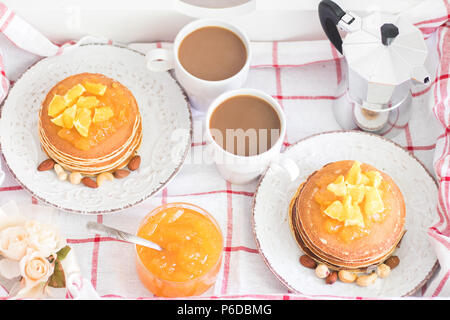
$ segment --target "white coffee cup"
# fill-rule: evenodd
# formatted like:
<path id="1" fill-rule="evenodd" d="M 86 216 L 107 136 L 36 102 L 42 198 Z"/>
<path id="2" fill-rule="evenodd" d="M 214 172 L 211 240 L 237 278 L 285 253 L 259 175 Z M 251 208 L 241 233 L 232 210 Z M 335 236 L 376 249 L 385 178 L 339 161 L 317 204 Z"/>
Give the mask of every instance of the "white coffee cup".
<path id="1" fill-rule="evenodd" d="M 146 61 L 148 69 L 155 72 L 168 71 L 174 68 L 175 76 L 188 95 L 191 103 L 193 107 L 201 111 L 205 112 L 213 100 L 218 96 L 224 92 L 242 87 L 247 78 L 251 57 L 251 52 L 250 43 L 246 35 L 238 28 L 228 23 L 219 20 L 207 19 L 202 19 L 191 22 L 180 30 L 176 37 L 171 50 L 160 48 L 154 49 L 149 51 L 146 56 Z M 178 50 L 180 45 L 185 37 L 198 29 L 210 26 L 215 26 L 224 28 L 229 30 L 238 36 L 244 44 L 247 52 L 246 62 L 239 72 L 227 79 L 216 81 L 209 81 L 198 78 L 188 72 L 181 64 L 178 58 Z"/>
<path id="2" fill-rule="evenodd" d="M 243 88 L 226 92 L 222 94 L 214 100 L 208 110 L 205 120 L 205 129 L 206 127 L 205 138 L 207 143 L 208 153 L 215 163 L 219 172 L 225 180 L 229 181 L 235 184 L 246 184 L 258 178 L 267 168 L 270 164 L 277 164 L 284 168 L 291 181 L 295 180 L 299 176 L 299 171 L 298 167 L 294 161 L 280 153 L 286 133 L 286 121 L 284 113 L 277 101 L 270 96 L 260 90 Z M 267 151 L 258 154 L 247 156 L 237 155 L 227 151 L 214 140 L 210 125 L 211 117 L 216 109 L 226 100 L 239 95 L 251 95 L 262 99 L 269 103 L 277 113 L 280 120 L 280 132 L 277 139 Z"/>

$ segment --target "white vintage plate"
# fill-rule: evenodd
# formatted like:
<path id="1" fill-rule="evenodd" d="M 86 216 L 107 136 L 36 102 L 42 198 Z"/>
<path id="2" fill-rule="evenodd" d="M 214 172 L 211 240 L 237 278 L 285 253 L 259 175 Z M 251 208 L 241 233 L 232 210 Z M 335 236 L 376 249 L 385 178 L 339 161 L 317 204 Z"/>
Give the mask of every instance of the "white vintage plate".
<path id="1" fill-rule="evenodd" d="M 103 214 L 113 212 L 133 206 L 154 194 L 168 183 L 180 169 L 187 155 L 191 142 L 192 120 L 188 102 L 182 89 L 168 72 L 155 73 L 147 70 L 143 55 L 130 49 L 107 45 L 88 45 L 80 47 L 60 56 L 45 58 L 29 69 L 15 84 L 1 110 L 0 127 L 0 136 L 1 150 L 7 166 L 18 182 L 35 197 L 44 202 L 65 211 L 81 213 Z M 88 188 L 82 185 L 73 185 L 66 181 L 59 181 L 53 171 L 41 172 L 36 171 L 38 164 L 47 158 L 40 146 L 38 135 L 38 114 L 41 104 L 47 93 L 55 84 L 67 77 L 82 72 L 100 73 L 117 80 L 130 89 L 137 101 L 142 118 L 143 128 L 143 138 L 139 153 L 142 159 L 140 168 L 124 179 L 118 179 L 108 183 L 97 189 Z"/>
<path id="2" fill-rule="evenodd" d="M 300 175 L 296 181 L 290 182 L 285 172 L 277 165 L 271 165 L 261 179 L 253 202 L 253 224 L 256 243 L 268 267 L 282 283 L 294 292 L 316 297 L 398 297 L 412 294 L 431 276 L 437 265 L 437 259 L 427 236 L 427 229 L 437 221 L 436 211 L 438 198 L 438 190 L 436 182 L 422 164 L 405 150 L 393 142 L 375 135 L 356 131 L 340 131 L 314 135 L 298 142 L 283 152 L 298 164 Z M 402 191 L 406 205 L 406 233 L 396 254 L 400 259 L 400 265 L 385 279 L 378 279 L 373 286 L 363 288 L 354 284 L 346 284 L 338 281 L 332 285 L 325 284 L 324 280 L 316 277 L 313 270 L 305 268 L 299 264 L 299 257 L 303 254 L 290 231 L 288 209 L 289 203 L 299 185 L 313 172 L 328 163 L 339 160 L 358 160 L 372 165 L 390 175 Z"/>

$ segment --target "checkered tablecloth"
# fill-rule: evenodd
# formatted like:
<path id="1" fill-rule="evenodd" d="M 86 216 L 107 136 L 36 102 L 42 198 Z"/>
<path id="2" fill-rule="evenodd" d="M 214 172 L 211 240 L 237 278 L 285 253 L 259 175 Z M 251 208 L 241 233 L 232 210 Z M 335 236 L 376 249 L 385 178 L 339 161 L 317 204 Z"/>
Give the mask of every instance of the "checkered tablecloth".
<path id="1" fill-rule="evenodd" d="M 89 221 L 95 221 L 133 233 L 141 220 L 150 210 L 164 203 L 180 201 L 193 203 L 206 209 L 217 219 L 224 234 L 225 242 L 223 264 L 215 286 L 201 297 L 206 298 L 292 299 L 313 297 L 288 291 L 267 268 L 256 246 L 252 230 L 251 209 L 256 183 L 240 186 L 231 184 L 220 177 L 214 165 L 198 164 L 191 161 L 191 156 L 205 145 L 200 128 L 195 126 L 191 151 L 181 171 L 161 192 L 133 208 L 109 215 L 87 216 L 61 212 L 56 219 L 69 244 L 75 251 L 84 277 L 88 279 L 101 297 L 112 298 L 153 299 L 152 294 L 146 290 L 139 280 L 135 270 L 134 246 L 87 231 L 84 224 Z M 307 42 L 275 42 L 251 43 L 254 54 L 246 87 L 261 89 L 276 98 L 286 113 L 287 127 L 286 147 L 298 140 L 316 133 L 340 129 L 334 118 L 331 107 L 337 96 L 337 85 L 344 73 L 342 58 L 327 40 Z M 440 203 L 436 216 L 437 224 L 429 230 L 430 239 L 436 239 L 436 251 L 444 267 L 415 295 L 450 297 L 450 261 L 450 223 L 448 206 L 450 194 L 450 179 L 441 173 L 448 169 L 450 140 L 447 128 L 449 119 L 448 90 L 450 39 L 448 20 L 448 12 L 443 11 L 440 16 L 415 23 L 426 36 L 430 54 L 427 65 L 435 80 L 428 86 L 413 87 L 413 115 L 411 120 L 393 140 L 419 158 L 430 172 L 436 172 L 438 178 L 442 178 Z M 4 69 L 1 74 L 13 81 L 40 57 L 16 48 L 5 35 L 5 21 L 11 21 L 1 16 L 5 11 L 0 10 L 0 48 L 2 52 Z M 0 187 L 0 205 L 12 199 L 18 202 L 37 202 L 14 181 L 10 173 L 6 171 L 6 179 Z M 168 43 L 132 44 L 131 48 L 145 52 L 154 47 L 170 47 Z M 204 115 L 193 110 L 193 123 L 200 123 Z"/>

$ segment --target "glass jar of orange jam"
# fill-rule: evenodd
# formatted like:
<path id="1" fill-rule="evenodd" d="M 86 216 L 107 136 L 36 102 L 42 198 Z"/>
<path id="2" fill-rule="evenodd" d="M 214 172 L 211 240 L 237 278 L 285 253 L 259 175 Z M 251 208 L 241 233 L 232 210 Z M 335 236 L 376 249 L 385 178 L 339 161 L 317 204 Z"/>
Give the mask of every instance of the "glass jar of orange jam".
<path id="1" fill-rule="evenodd" d="M 196 296 L 202 294 L 214 284 L 221 266 L 223 246 L 223 238 L 221 230 L 214 218 L 202 208 L 188 203 L 172 203 L 158 207 L 150 212 L 142 221 L 137 232 L 138 236 L 154 242 L 161 246 L 164 250 L 160 251 L 136 245 L 136 260 L 137 272 L 144 286 L 156 296 L 165 297 L 175 297 Z"/>

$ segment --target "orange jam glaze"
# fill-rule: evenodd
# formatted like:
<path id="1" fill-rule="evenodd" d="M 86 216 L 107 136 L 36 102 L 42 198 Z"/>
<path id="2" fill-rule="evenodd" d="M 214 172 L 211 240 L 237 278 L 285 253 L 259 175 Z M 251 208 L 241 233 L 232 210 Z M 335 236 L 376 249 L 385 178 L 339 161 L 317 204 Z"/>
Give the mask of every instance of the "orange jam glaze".
<path id="1" fill-rule="evenodd" d="M 62 128 L 57 132 L 59 137 L 72 143 L 78 149 L 86 151 L 100 143 L 115 132 L 122 126 L 128 122 L 128 117 L 131 106 L 131 102 L 129 94 L 123 86 L 111 79 L 93 74 L 83 78 L 74 77 L 65 80 L 57 86 L 56 94 L 64 96 L 68 90 L 78 84 L 83 84 L 87 82 L 98 84 L 98 83 L 108 86 L 103 96 L 93 94 L 86 91 L 81 96 L 94 96 L 99 100 L 99 104 L 96 108 L 104 107 L 111 107 L 115 115 L 108 120 L 96 123 L 92 122 L 89 128 L 89 133 L 87 137 L 80 135 L 74 126 L 70 129 Z M 94 108 L 92 108 L 92 117 L 94 113 Z"/>
<path id="2" fill-rule="evenodd" d="M 221 264 L 223 245 L 223 237 L 217 222 L 204 210 L 196 206 L 185 203 L 172 203 L 157 208 L 148 214 L 139 227 L 137 235 L 154 242 L 162 247 L 164 251 L 160 251 L 136 245 L 137 259 L 137 272 L 144 285 L 156 296 L 169 297 L 199 296 L 214 284 Z"/>
<path id="3" fill-rule="evenodd" d="M 355 239 L 360 238 L 370 233 L 370 228 L 373 223 L 382 222 L 390 208 L 385 201 L 385 210 L 377 215 L 369 216 L 363 212 L 364 221 L 365 227 L 356 226 L 354 225 L 345 227 L 344 222 L 339 221 L 328 216 L 323 211 L 333 202 L 337 200 L 343 201 L 343 197 L 336 196 L 333 192 L 327 190 L 327 186 L 335 181 L 340 174 L 327 174 L 323 174 L 317 182 L 316 181 L 317 190 L 314 194 L 314 199 L 320 206 L 320 210 L 323 217 L 323 228 L 330 234 L 335 234 L 341 238 L 344 241 L 348 243 Z M 385 193 L 389 191 L 390 185 L 383 180 L 382 181 L 379 190 L 383 200 Z M 360 208 L 364 208 L 365 200 L 360 204 Z"/>

